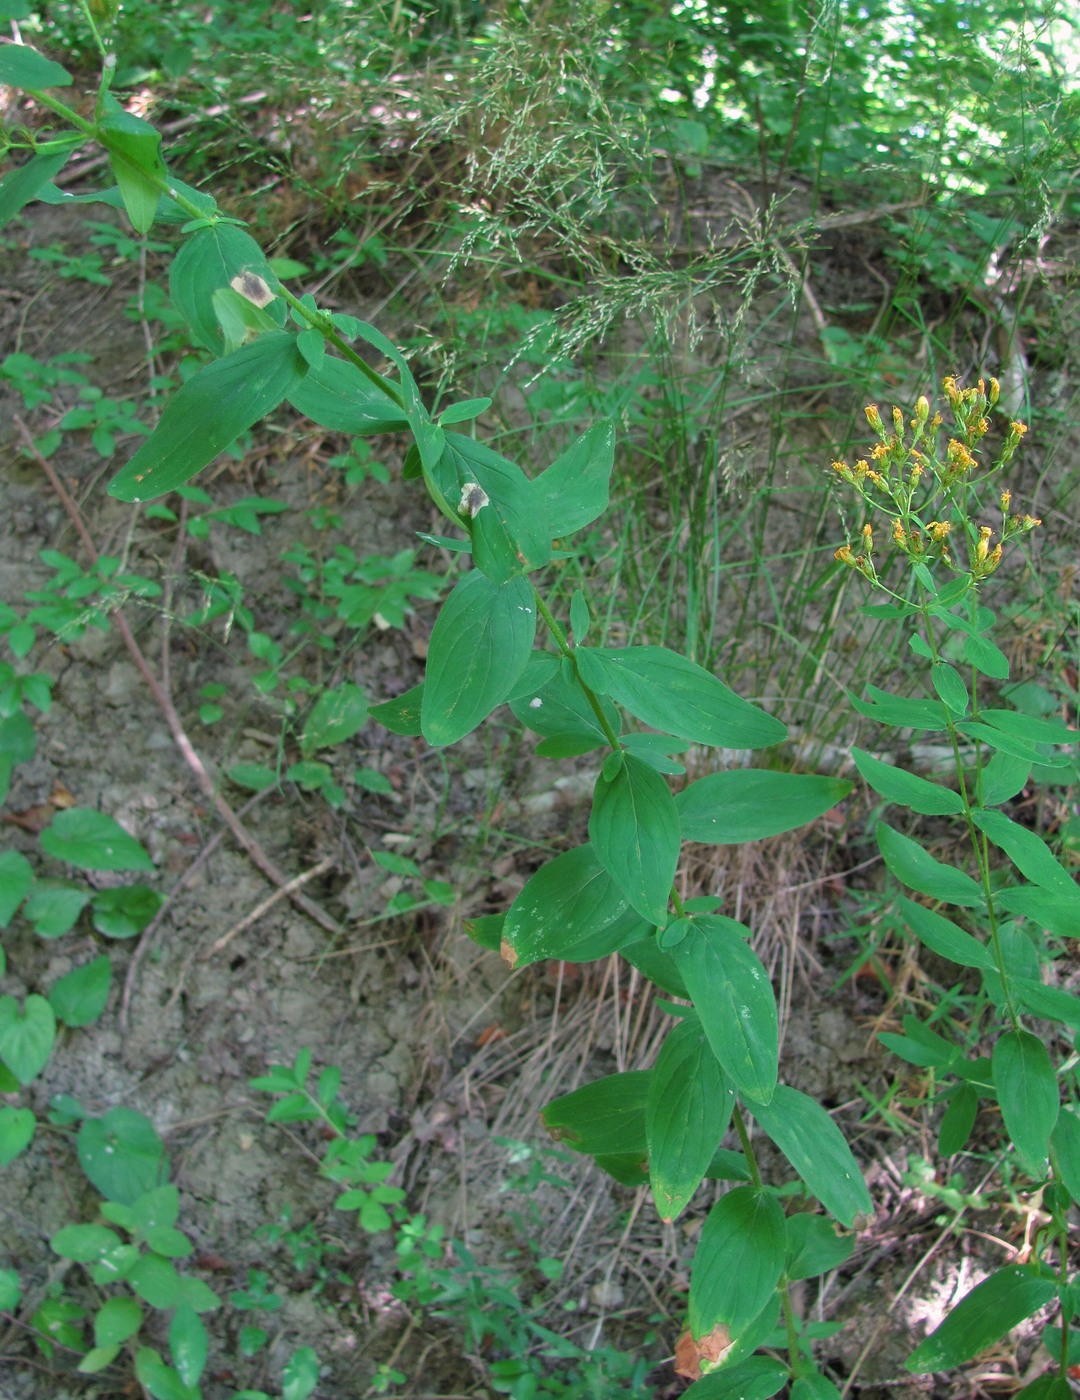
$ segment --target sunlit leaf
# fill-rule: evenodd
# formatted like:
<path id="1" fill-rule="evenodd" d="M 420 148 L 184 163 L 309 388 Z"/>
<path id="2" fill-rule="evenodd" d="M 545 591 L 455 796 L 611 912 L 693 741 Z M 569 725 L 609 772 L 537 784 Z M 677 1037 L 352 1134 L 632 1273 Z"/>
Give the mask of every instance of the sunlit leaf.
<path id="1" fill-rule="evenodd" d="M 940 1371 L 960 1365 L 978 1355 L 1012 1328 L 1050 1302 L 1057 1292 L 1056 1279 L 1036 1274 L 1029 1266 L 1011 1265 L 999 1270 L 974 1288 L 956 1305 L 942 1323 L 912 1354 L 905 1363 L 905 1369 L 917 1373 Z"/>

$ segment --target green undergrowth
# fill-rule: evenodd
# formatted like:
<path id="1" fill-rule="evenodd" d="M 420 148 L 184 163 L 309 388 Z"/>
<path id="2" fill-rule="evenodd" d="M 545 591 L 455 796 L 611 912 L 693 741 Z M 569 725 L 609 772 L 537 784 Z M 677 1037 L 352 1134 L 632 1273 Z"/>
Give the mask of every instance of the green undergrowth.
<path id="1" fill-rule="evenodd" d="M 662 1024 L 652 1059 L 587 1082 L 542 1106 L 547 1132 L 692 1235 L 673 1362 L 695 1397 L 835 1397 L 855 1384 L 830 1347 L 839 1326 L 796 1307 L 805 1283 L 855 1269 L 875 1230 L 874 1164 L 855 1123 L 784 1078 L 777 995 L 744 900 L 687 884 L 705 851 L 801 833 L 875 868 L 865 887 L 836 888 L 838 990 L 868 971 L 891 993 L 877 1039 L 903 1066 L 883 1089 L 859 1084 L 866 1122 L 920 1135 L 904 1181 L 963 1230 L 972 1212 L 1025 1213 L 1027 1233 L 906 1357 L 909 1372 L 958 1372 L 1021 1323 L 1053 1356 L 1022 1390 L 1036 1400 L 1064 1398 L 1078 1349 L 1070 1215 L 1080 1195 L 1079 1000 L 1067 983 L 1077 913 L 1075 520 L 1068 369 L 1075 316 L 1062 266 L 1077 224 L 1075 32 L 1052 8 L 992 6 L 545 9 L 326 5 L 308 16 L 274 5 L 192 8 L 7 2 L 0 76 L 13 95 L 0 212 L 32 244 L 37 203 L 87 202 L 84 239 L 29 249 L 49 285 L 138 282 L 127 312 L 152 347 L 136 392 L 118 391 L 93 353 L 60 342 L 8 352 L 0 376 L 19 413 L 22 459 L 62 496 L 69 463 L 104 462 L 127 542 L 101 555 L 44 547 L 33 583 L 0 605 L 0 785 L 5 796 L 35 758 L 57 657 L 89 634 L 116 632 L 145 677 L 138 625 L 150 620 L 214 663 L 183 709 L 148 681 L 182 753 L 215 752 L 215 773 L 192 763 L 217 814 L 235 823 L 228 799 L 268 794 L 350 836 L 375 894 L 364 927 L 438 911 L 512 966 L 623 961 L 651 985 Z M 115 1013 L 126 942 L 149 936 L 170 889 L 161 858 L 113 815 L 61 798 L 0 857 L 0 1163 L 17 1171 L 44 1151 L 83 1173 L 82 1210 L 49 1236 L 49 1254 L 0 1271 L 0 1310 L 45 1366 L 170 1400 L 333 1394 L 332 1363 L 301 1336 L 286 1356 L 270 1348 L 270 1317 L 301 1291 L 337 1307 L 350 1285 L 338 1240 L 390 1241 L 392 1259 L 378 1276 L 405 1339 L 437 1323 L 494 1393 L 534 1397 L 654 1393 L 647 1365 L 672 1319 L 655 1313 L 635 1347 L 589 1344 L 560 1324 L 562 1265 L 526 1226 L 497 1264 L 414 1208 L 388 1157 L 339 1095 L 342 1071 L 297 1046 L 249 1084 L 307 1160 L 310 1191 L 347 1222 L 332 1232 L 287 1210 L 258 1234 L 272 1260 L 226 1290 L 202 1279 L 164 1141 L 148 1118 L 123 1104 L 96 1115 L 58 1085 L 65 1053 Z M 391 757 L 429 752 L 443 784 L 420 834 L 433 850 L 455 820 L 467 861 L 440 869 L 356 835 L 359 804 L 398 797 Z M 522 754 L 579 768 L 592 789 L 588 824 L 539 843 L 500 809 L 501 770 Z M 529 877 L 504 911 L 476 913 L 466 888 L 495 833 L 516 843 Z M 407 651 L 424 678 L 381 694 L 364 670 L 380 636 Z M 397 1352 L 367 1357 L 369 1394 L 423 1386 Z M 40 949 L 77 936 L 94 953 L 53 977 Z M 256 592 L 229 560 L 252 551 L 268 566 L 270 593 Z M 364 502 L 387 512 L 374 549 L 350 532 Z M 85 152 L 100 183 L 64 192 L 65 166 Z M 891 976 L 901 958 L 921 967 L 916 992 Z M 200 472 L 226 461 L 244 487 Z M 405 490 L 421 530 L 399 528 Z M 542 1170 L 525 1194 L 562 1186 Z"/>

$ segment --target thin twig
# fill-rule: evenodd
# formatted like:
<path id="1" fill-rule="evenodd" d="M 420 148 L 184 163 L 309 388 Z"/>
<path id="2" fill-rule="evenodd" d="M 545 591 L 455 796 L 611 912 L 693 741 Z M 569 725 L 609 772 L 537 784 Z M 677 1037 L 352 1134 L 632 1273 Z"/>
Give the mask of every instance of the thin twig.
<path id="1" fill-rule="evenodd" d="M 284 898 L 290 897 L 306 883 L 332 869 L 335 863 L 332 858 L 325 858 L 316 865 L 292 878 L 289 882 L 277 890 L 236 923 L 209 948 L 203 951 L 199 956 L 199 961 L 205 961 L 222 952 L 234 938 L 259 919 Z"/>
<path id="2" fill-rule="evenodd" d="M 221 792 L 196 751 L 169 696 L 165 693 L 140 648 L 122 611 L 116 610 L 112 618 L 130 656 L 160 709 L 176 745 L 192 772 L 201 789 L 254 865 L 277 887 L 290 885 L 289 879 L 267 855 L 257 841 L 245 828 Z M 12 418 L 29 453 L 42 469 L 64 507 L 93 565 L 98 563 L 98 554 L 77 505 L 63 485 L 51 464 L 37 449 L 26 425 L 17 415 Z M 292 889 L 290 896 L 295 905 L 327 932 L 337 936 L 341 931 L 336 921 L 297 889 Z"/>

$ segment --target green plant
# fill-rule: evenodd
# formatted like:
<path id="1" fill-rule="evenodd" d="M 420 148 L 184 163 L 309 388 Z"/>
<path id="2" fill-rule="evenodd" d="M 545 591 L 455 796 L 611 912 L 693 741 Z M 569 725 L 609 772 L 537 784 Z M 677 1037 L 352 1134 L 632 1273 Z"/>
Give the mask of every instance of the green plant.
<path id="1" fill-rule="evenodd" d="M 88 122 L 52 95 L 69 75 L 33 50 L 0 50 L 0 71 L 75 130 L 54 149 L 40 150 L 0 188 L 8 206 L 26 203 L 82 139 L 97 138 L 106 148 L 130 220 L 144 233 L 164 206 L 188 220 L 188 238 L 173 262 L 169 288 L 197 340 L 215 356 L 175 391 L 152 434 L 110 485 L 119 499 L 142 503 L 183 486 L 233 439 L 285 400 L 328 428 L 363 434 L 408 429 L 414 440 L 403 475 L 421 485 L 454 533 L 436 541 L 457 555 L 471 555 L 433 626 L 424 685 L 371 711 L 384 726 L 443 748 L 465 737 L 503 702 L 540 738 L 539 754 L 560 757 L 606 751 L 594 791 L 588 841 L 543 864 L 505 915 L 474 927 L 474 936 L 520 965 L 547 958 L 586 962 L 618 950 L 668 992 L 684 998 L 655 1070 L 610 1076 L 547 1107 L 548 1128 L 627 1182 L 649 1182 L 662 1217 L 678 1217 L 710 1170 L 720 1139 L 734 1120 L 745 1156 L 738 1173 L 749 1178 L 713 1207 L 699 1246 L 690 1296 L 690 1331 L 703 1352 L 723 1334 L 729 1363 L 747 1356 L 772 1333 L 782 1303 L 790 1358 L 778 1374 L 813 1372 L 789 1300 L 785 1273 L 793 1246 L 777 1192 L 762 1182 L 744 1116 L 749 1110 L 830 1212 L 849 1230 L 870 1207 L 869 1196 L 843 1138 L 822 1107 L 778 1084 L 778 1023 L 775 996 L 743 924 L 716 912 L 717 899 L 681 899 L 675 881 L 682 842 L 739 843 L 792 829 L 833 807 L 850 786 L 841 780 L 765 770 L 728 769 L 691 782 L 675 797 L 667 780 L 686 771 L 676 757 L 693 745 L 755 750 L 784 740 L 784 725 L 735 695 L 714 675 L 669 648 L 589 646 L 592 615 L 581 589 L 570 599 L 569 630 L 552 612 L 538 584 L 569 538 L 597 519 L 607 506 L 615 442 L 611 423 L 596 423 L 537 478 L 453 427 L 476 420 L 490 400 L 466 400 L 430 417 L 403 355 L 379 331 L 350 317 L 321 311 L 310 296 L 296 297 L 280 282 L 251 236 L 219 214 L 212 199 L 169 178 L 154 128 L 125 112 L 102 85 L 96 121 Z M 343 1138 L 331 1071 L 310 1094 L 302 1058 L 292 1070 L 279 1066 L 257 1086 L 284 1093 L 275 1117 L 322 1118 L 335 1134 L 323 1169 L 345 1188 L 337 1203 L 369 1230 L 388 1228 L 401 1192 L 384 1184 L 386 1167 L 369 1159 L 374 1140 Z M 813 1251 L 811 1272 L 835 1265 L 852 1247 L 847 1239 Z M 372 369 L 351 343 L 355 339 L 375 348 L 396 369 L 396 382 Z M 743 1275 L 734 1263 L 752 1243 L 759 1267 Z M 539 620 L 547 627 L 553 651 L 533 646 Z"/>
<path id="2" fill-rule="evenodd" d="M 849 792 L 847 782 L 789 771 L 726 767 L 671 790 L 688 750 L 699 773 L 709 748 L 764 750 L 785 740 L 785 727 L 671 646 L 604 647 L 585 589 L 550 584 L 548 571 L 586 574 L 571 545 L 606 512 L 614 454 L 613 424 L 599 421 L 535 477 L 457 428 L 482 418 L 491 401 L 471 398 L 432 415 L 403 354 L 377 330 L 285 286 L 299 271 L 268 261 L 258 243 L 209 196 L 170 176 L 157 131 L 112 96 L 108 61 L 91 119 L 54 97 L 72 76 L 32 47 L 4 45 L 0 75 L 59 121 L 61 133 L 16 136 L 28 159 L 0 181 L 0 213 L 8 217 L 44 190 L 76 147 L 93 140 L 105 149 L 124 209 L 140 235 L 160 220 L 185 238 L 172 262 L 169 294 L 205 358 L 169 399 L 158 426 L 111 484 L 114 497 L 133 504 L 192 489 L 188 481 L 266 415 L 287 403 L 326 429 L 347 434 L 409 433 L 404 478 L 426 493 L 452 533 L 425 539 L 469 560 L 433 627 L 425 684 L 369 711 L 365 694 L 345 681 L 320 693 L 299 736 L 300 759 L 285 774 L 338 806 L 344 790 L 318 754 L 355 734 L 370 714 L 393 731 L 443 749 L 467 736 L 504 702 L 552 759 L 599 754 L 588 840 L 541 865 L 506 914 L 474 921 L 472 935 L 520 966 L 546 958 L 588 962 L 618 951 L 669 996 L 673 1022 L 653 1069 L 614 1075 L 550 1103 L 544 1120 L 555 1135 L 629 1185 L 649 1183 L 662 1218 L 677 1219 L 705 1178 L 735 1183 L 708 1214 L 695 1261 L 682 1369 L 722 1363 L 696 1390 L 703 1399 L 751 1386 L 763 1396 L 791 1383 L 794 1396 L 835 1394 L 812 1360 L 816 1330 L 795 1317 L 789 1285 L 843 1264 L 854 1244 L 823 1215 L 783 1207 L 795 1192 L 813 1197 L 850 1233 L 872 1204 L 851 1152 L 823 1106 L 778 1081 L 778 1014 L 767 973 L 749 943 L 751 930 L 720 912 L 717 898 L 683 899 L 677 881 L 682 843 L 736 844 L 788 831 L 821 815 Z M 996 920 L 996 910 L 1070 926 L 1073 889 L 991 801 L 1008 802 L 1022 760 L 1052 770 L 1061 727 L 1004 726 L 976 706 L 948 646 L 965 650 L 965 664 L 998 680 L 1001 661 L 973 595 L 999 557 L 960 499 L 968 461 L 951 447 L 932 471 L 958 521 L 927 519 L 913 457 L 932 431 L 920 406 L 914 444 L 882 428 L 880 464 L 839 470 L 863 494 L 883 490 L 901 551 L 912 563 L 921 602 L 901 590 L 876 621 L 920 619 L 937 700 L 914 702 L 871 691 L 870 717 L 910 727 L 944 715 L 962 783 L 932 813 L 962 815 L 981 850 L 980 884 L 964 884 L 901 831 L 878 834 L 886 864 L 924 895 L 976 890 L 987 911 L 994 962 L 961 963 L 984 971 L 985 1006 L 1010 1014 L 999 1070 L 907 1026 L 901 1045 L 950 1075 L 951 1143 L 980 1094 L 997 1093 L 1007 1127 L 1027 1155 L 1050 1138 L 1045 1066 L 1017 1016 L 1063 1008 L 1032 973 L 1025 930 Z M 274 1068 L 257 1086 L 279 1094 L 282 1121 L 320 1121 L 332 1136 L 323 1166 L 364 1231 L 390 1230 L 403 1200 L 368 1137 L 350 1138 L 331 1069 L 308 1090 L 308 1060 Z M 539 1335 L 503 1285 L 461 1248 L 445 1278 L 434 1265 L 442 1244 L 436 1228 L 415 1216 L 397 1232 L 409 1298 L 459 1317 L 482 1340 L 484 1299 L 498 1295 L 501 1345 L 527 1350 Z M 297 550 L 303 639 L 322 651 L 328 614 L 355 630 L 409 604 L 413 556 L 371 578 L 362 559 Z M 85 571 L 61 558 L 36 620 L 57 630 L 99 623 L 143 582 L 109 559 Z M 802 92 L 819 57 L 808 12 L 759 15 L 737 10 L 722 18 L 757 63 L 775 67 L 784 89 Z M 261 670 L 255 685 L 274 692 L 289 658 L 280 642 L 258 627 L 235 578 L 210 580 L 202 620 L 237 621 Z M 725 91 L 753 115 L 764 173 L 816 143 L 808 126 L 745 93 L 738 64 L 722 69 Z M 590 247 L 592 193 L 555 149 L 568 247 L 595 274 L 605 263 Z M 862 752 L 859 771 L 882 796 L 921 811 L 927 789 Z M 912 902 L 902 909 L 928 947 L 973 955 L 965 931 Z M 593 303 L 560 344 L 581 346 L 635 300 L 640 288 Z M 844 332 L 821 338 L 827 354 L 857 368 L 874 361 L 888 341 Z M 205 534 L 222 525 L 258 534 L 267 501 L 250 499 L 200 519 Z M 1012 1317 L 1017 1301 L 1048 1298 L 1046 1277 L 1031 1268 L 997 1285 Z M 763 1182 L 749 1126 L 751 1116 L 791 1166 L 777 1182 Z M 950 566 L 946 524 L 966 534 L 967 575 L 938 590 L 933 568 Z M 987 839 L 1016 861 L 1036 892 L 998 890 Z M 536 1374 L 508 1357 L 499 1381 L 514 1395 L 538 1394 Z M 672 116 L 679 158 L 700 156 L 706 143 L 689 118 Z M 928 151 L 902 115 L 890 120 L 890 152 Z M 570 417 L 583 395 L 553 377 L 546 409 Z M 842 550 L 838 560 L 878 583 L 871 527 L 863 554 Z M 1045 1109 L 1035 1124 L 1011 1085 L 1017 1074 L 1036 1085 Z M 535 139 L 497 155 L 515 180 L 539 150 Z M 111 60 L 111 4 L 102 5 L 101 30 L 87 13 L 92 47 Z M 683 60 L 674 100 L 686 104 L 708 65 Z M 600 109 L 596 92 L 572 73 L 572 113 Z M 558 1358 L 582 1367 L 565 1383 L 580 1386 L 588 1363 L 564 1342 L 543 1337 Z M 649 19 L 697 48 L 689 14 Z M 466 232 L 473 253 L 507 233 L 479 219 Z M 551 208 L 528 193 L 518 206 L 533 232 Z M 705 494 L 695 504 L 695 549 L 709 541 Z M 954 387 L 970 454 L 971 400 Z M 260 788 L 279 775 L 232 769 L 233 777 Z M 306 1356 L 285 1388 L 299 1395 L 311 1374 Z M 886 110 L 889 83 L 883 75 L 865 104 Z M 618 69 L 626 30 L 614 34 L 604 62 Z M 626 63 L 623 93 L 641 91 L 641 67 Z M 539 337 L 530 350 L 550 360 L 559 342 Z M 344 472 L 360 482 L 364 458 L 353 455 Z M 491 67 L 515 59 L 510 46 L 492 52 Z M 719 1147 L 732 1122 L 741 1150 Z M 364 358 L 373 350 L 392 368 L 381 373 Z M 863 149 L 853 129 L 839 156 Z M 866 63 L 866 47 L 853 47 L 848 67 Z M 890 54 L 906 67 L 904 40 Z"/>
<path id="3" fill-rule="evenodd" d="M 390 1233 L 398 1276 L 390 1289 L 394 1298 L 410 1310 L 450 1324 L 464 1337 L 467 1355 L 485 1358 L 483 1369 L 495 1391 L 522 1400 L 582 1396 L 648 1396 L 653 1392 L 644 1382 L 646 1363 L 609 1347 L 582 1348 L 555 1333 L 543 1320 L 548 1309 L 545 1290 L 562 1275 L 559 1261 L 541 1256 L 528 1244 L 523 1254 L 497 1266 L 480 1264 L 461 1241 L 447 1239 L 442 1227 L 407 1209 L 404 1190 L 387 1184 L 394 1166 L 375 1157 L 376 1140 L 373 1135 L 351 1136 L 352 1121 L 338 1094 L 341 1069 L 327 1066 L 310 1088 L 311 1056 L 303 1049 L 292 1065 L 272 1065 L 268 1074 L 252 1080 L 251 1087 L 278 1097 L 266 1114 L 268 1121 L 283 1124 L 316 1123 L 331 1137 L 319 1161 L 319 1175 L 344 1189 L 334 1201 L 334 1210 L 354 1213 L 358 1227 L 367 1234 Z M 261 1236 L 290 1250 L 296 1269 L 316 1272 L 317 1286 L 330 1280 L 322 1260 L 334 1249 L 310 1223 L 299 1231 L 289 1229 L 290 1213 L 281 1222 L 261 1228 Z M 252 1270 L 247 1289 L 230 1295 L 230 1302 L 241 1308 L 276 1308 L 280 1301 L 270 1290 L 266 1273 Z M 384 1362 L 372 1381 L 377 1394 L 407 1377 Z M 531 1175 L 518 1184 L 527 1191 L 534 1189 L 538 1179 Z"/>
<path id="4" fill-rule="evenodd" d="M 902 1034 L 881 1037 L 901 1058 L 932 1071 L 941 1114 L 937 1148 L 946 1159 L 965 1149 L 983 1102 L 997 1103 L 1005 1133 L 1000 1172 L 1028 1179 L 1025 1194 L 1040 1196 L 1047 1214 L 1014 1262 L 993 1272 L 964 1298 L 906 1362 L 912 1371 L 945 1370 L 965 1363 L 1022 1320 L 1054 1304 L 1060 1311 L 1056 1375 L 1039 1378 L 1023 1394 L 1066 1393 L 1075 1282 L 1069 1266 L 1066 1218 L 1080 1188 L 1080 1120 L 1067 1056 L 1053 1062 L 1060 1027 L 1069 1046 L 1080 1023 L 1080 998 L 1044 980 L 1043 969 L 1054 965 L 1057 941 L 1080 936 L 1080 891 L 1042 836 L 1004 811 L 1038 770 L 1052 774 L 1075 769 L 1062 747 L 1074 745 L 1078 734 L 1055 716 L 1030 714 L 1008 702 L 1009 660 L 991 638 L 995 615 L 980 602 L 984 585 L 1004 566 L 1008 549 L 1042 522 L 1012 510 L 1012 495 L 1002 478 L 1027 430 L 1020 422 L 1007 423 L 996 455 L 985 452 L 1000 386 L 992 379 L 965 390 L 950 376 L 943 384 L 951 421 L 942 444 L 943 417 L 921 396 L 910 420 L 896 407 L 887 421 L 873 405 L 865 413 L 877 439 L 868 458 L 832 464 L 839 479 L 858 494 L 867 514 L 858 543 L 841 546 L 836 557 L 890 599 L 861 610 L 901 628 L 928 681 L 921 695 L 900 696 L 869 686 L 866 698 L 849 697 L 859 714 L 887 728 L 942 735 L 950 762 L 928 778 L 855 747 L 852 756 L 865 783 L 884 802 L 907 812 L 909 826 L 921 817 L 952 820 L 964 835 L 968 867 L 937 859 L 924 841 L 881 819 L 874 832 L 887 871 L 908 891 L 898 898 L 898 911 L 912 938 L 977 982 L 962 1026 L 939 1007 L 927 1021 L 907 1015 Z M 875 541 L 875 522 L 883 519 L 890 538 L 883 555 Z"/>
<path id="5" fill-rule="evenodd" d="M 129 939 L 147 927 L 162 899 L 150 886 L 140 884 L 119 885 L 93 892 L 83 884 L 36 875 L 29 860 L 18 851 L 0 853 L 0 928 L 7 929 L 19 913 L 39 939 L 53 940 L 69 934 L 87 908 L 94 928 L 106 939 Z M 91 1025 L 104 1013 L 112 980 L 112 964 L 108 953 L 102 953 L 56 978 L 44 995 L 31 991 L 21 1001 L 13 995 L 0 996 L 0 1091 L 18 1095 L 36 1080 L 49 1061 L 60 1027 L 79 1028 Z M 80 872 L 153 872 L 153 863 L 145 848 L 110 817 L 89 809 L 74 807 L 59 811 L 40 836 L 43 854 Z M 0 1108 L 0 1165 L 9 1163 L 30 1145 L 38 1122 L 30 1106 L 10 1104 Z M 0 946 L 0 975 L 7 971 L 6 953 Z M 32 747 L 17 754 L 18 762 L 32 755 Z"/>

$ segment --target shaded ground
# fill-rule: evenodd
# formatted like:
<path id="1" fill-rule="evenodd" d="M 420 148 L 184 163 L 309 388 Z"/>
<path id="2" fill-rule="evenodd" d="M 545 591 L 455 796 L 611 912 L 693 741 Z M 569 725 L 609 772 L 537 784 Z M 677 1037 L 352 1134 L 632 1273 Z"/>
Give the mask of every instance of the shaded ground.
<path id="1" fill-rule="evenodd" d="M 319 869 L 303 890 L 334 934 L 275 892 L 222 826 L 115 629 L 39 646 L 31 661 L 55 679 L 53 710 L 39 721 L 37 758 L 18 769 L 5 810 L 10 844 L 39 861 L 36 831 L 70 802 L 112 814 L 151 851 L 167 906 L 139 940 L 111 945 L 117 982 L 104 1019 L 61 1043 L 30 1097 L 42 1118 L 51 1095 L 71 1094 L 93 1115 L 120 1103 L 147 1113 L 166 1141 L 198 1272 L 222 1297 L 261 1270 L 284 1304 L 269 1316 L 270 1344 L 253 1362 L 239 1357 L 237 1331 L 251 1316 L 227 1309 L 216 1319 L 205 1394 L 213 1400 L 245 1385 L 277 1390 L 281 1364 L 298 1345 L 317 1349 L 325 1400 L 367 1395 L 378 1361 L 399 1366 L 411 1397 L 489 1396 L 498 1340 L 393 1304 L 394 1261 L 385 1235 L 366 1236 L 331 1208 L 335 1190 L 316 1174 L 317 1135 L 266 1123 L 267 1102 L 248 1081 L 309 1047 L 316 1066 L 341 1066 L 341 1095 L 407 1192 L 409 1209 L 439 1223 L 516 1292 L 523 1309 L 588 1350 L 607 1345 L 646 1355 L 658 1394 L 681 1392 L 670 1365 L 696 1233 L 713 1196 L 704 1189 L 688 1219 L 661 1228 L 649 1204 L 547 1146 L 535 1117 L 544 1101 L 598 1073 L 650 1064 L 664 1017 L 627 965 L 536 968 L 515 975 L 463 936 L 461 919 L 504 908 L 542 856 L 583 837 L 590 779 L 580 763 L 539 764 L 500 720 L 446 756 L 369 724 L 334 763 L 347 782 L 338 809 L 295 786 L 255 800 L 220 776 L 230 766 L 295 760 L 284 687 L 260 696 L 235 611 L 191 625 L 211 580 L 234 574 L 259 629 L 283 645 L 301 604 L 283 599 L 281 554 L 298 546 L 391 555 L 437 524 L 399 485 L 394 444 L 377 454 L 395 475 L 350 494 L 326 460 L 341 444 L 305 441 L 282 423 L 205 482 L 216 507 L 257 494 L 288 503 L 287 513 L 263 518 L 259 536 L 218 524 L 204 540 L 110 502 L 103 491 L 113 467 L 73 432 L 52 460 L 82 512 L 97 549 L 165 586 L 161 600 L 127 602 L 126 617 L 197 749 L 256 842 L 289 878 Z M 846 935 L 845 903 L 872 882 L 856 809 L 803 837 L 690 867 L 691 893 L 719 891 L 755 930 L 787 1015 L 781 1075 L 836 1112 L 869 1176 L 878 1214 L 842 1273 L 800 1300 L 809 1316 L 843 1324 L 821 1354 L 853 1397 L 910 1396 L 932 1388 L 902 1371 L 912 1341 L 949 1301 L 1021 1241 L 952 1240 L 956 1213 L 918 1185 L 916 1159 L 934 1157 L 916 1106 L 927 1082 L 886 1060 L 873 1038 L 889 1011 L 884 974 L 845 977 L 863 945 Z M 2 1179 L 4 1252 L 26 1281 L 28 1307 L 0 1325 L 0 1395 L 27 1400 L 131 1394 L 123 1372 L 78 1378 L 62 1350 L 48 1361 L 35 1351 L 21 1324 L 65 1271 L 75 1299 L 87 1290 L 46 1248 L 61 1223 L 90 1217 L 95 1204 L 62 1131 L 45 1129 Z M 122 310 L 138 283 L 131 263 L 110 268 L 111 288 L 64 280 L 15 255 L 2 307 L 4 343 L 41 359 L 76 346 L 95 357 L 88 373 L 110 396 L 142 398 L 146 372 L 143 329 Z M 71 522 L 35 464 L 17 451 L 11 391 L 4 396 L 0 598 L 14 605 L 49 578 L 41 549 L 81 555 Z M 394 696 L 418 681 L 435 605 L 423 602 L 401 627 L 297 654 L 288 675 L 364 685 L 374 698 Z M 49 944 L 16 923 L 6 932 L 8 993 L 34 991 L 99 952 L 100 938 L 85 929 Z M 390 851 L 453 887 L 454 903 L 388 917 L 389 902 L 420 884 L 377 865 L 372 853 Z M 850 302 L 862 257 L 850 242 L 822 255 L 817 295 Z M 37 213 L 19 240 L 86 248 L 77 213 Z M 286 1213 L 293 1231 L 311 1224 L 324 1247 L 298 1262 L 264 1233 Z M 75 398 L 63 388 L 28 420 L 37 435 Z M 198 719 L 203 686 L 220 685 L 222 717 L 209 727 Z M 348 778 L 358 766 L 384 776 L 388 791 L 370 792 Z M 927 974 L 886 956 L 883 962 L 897 987 Z M 823 435 L 812 422 L 801 447 L 825 461 Z M 336 531 L 319 531 L 317 510 L 341 514 Z M 1002 1349 L 1000 1383 L 1014 1380 L 1013 1352 Z M 545 1284 L 542 1260 L 562 1262 L 561 1280 Z M 807 311 L 797 333 L 813 342 L 815 317 Z M 432 550 L 417 565 L 443 572 Z M 956 1286 L 957 1251 L 968 1271 Z"/>

